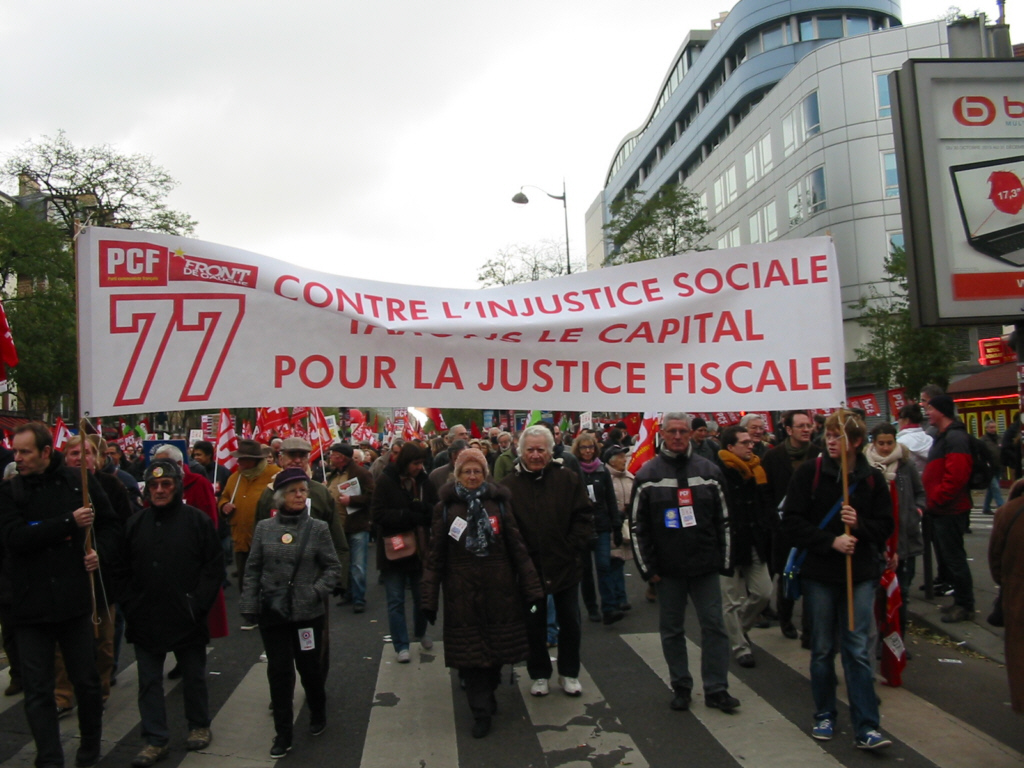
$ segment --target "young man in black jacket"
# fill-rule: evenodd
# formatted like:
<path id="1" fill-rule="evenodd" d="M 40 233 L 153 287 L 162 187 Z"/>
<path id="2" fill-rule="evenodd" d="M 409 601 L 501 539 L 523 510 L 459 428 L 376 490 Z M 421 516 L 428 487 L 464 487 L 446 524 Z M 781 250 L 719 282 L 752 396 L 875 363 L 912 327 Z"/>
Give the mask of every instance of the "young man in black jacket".
<path id="1" fill-rule="evenodd" d="M 92 613 L 93 574 L 100 566 L 98 551 L 116 553 L 121 545 L 122 528 L 102 489 L 91 475 L 87 480 L 91 506 L 83 505 L 81 474 L 66 467 L 61 453 L 55 451 L 48 426 L 34 421 L 17 428 L 12 443 L 19 474 L 0 486 L 0 540 L 6 548 L 14 598 L 11 610 L 21 662 L 26 716 L 37 747 L 36 766 L 64 766 L 57 709 L 54 702 L 55 651 L 58 644 L 76 694 L 81 741 L 76 757 L 76 766 L 91 766 L 99 762 L 102 725 L 102 705 L 99 675 L 95 664 Z M 91 548 L 85 546 L 90 526 L 93 535 Z M 105 560 L 104 567 L 115 565 Z"/>

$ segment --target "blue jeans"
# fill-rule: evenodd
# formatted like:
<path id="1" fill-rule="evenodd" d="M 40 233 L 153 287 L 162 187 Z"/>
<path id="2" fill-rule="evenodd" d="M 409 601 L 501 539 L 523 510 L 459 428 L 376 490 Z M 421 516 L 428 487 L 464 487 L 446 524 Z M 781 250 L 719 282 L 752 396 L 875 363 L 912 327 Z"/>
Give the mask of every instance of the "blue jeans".
<path id="1" fill-rule="evenodd" d="M 369 537 L 369 532 L 363 532 L 348 534 L 348 541 L 350 549 L 350 574 L 349 591 L 353 605 L 365 605 L 366 597 L 367 552 Z"/>
<path id="2" fill-rule="evenodd" d="M 407 591 L 406 586 L 411 584 L 411 597 L 415 635 L 420 638 L 426 633 L 427 621 L 421 614 L 420 585 L 420 572 L 409 570 L 386 570 L 381 572 L 386 592 L 389 626 L 393 645 L 397 653 L 409 649 L 410 641 L 406 620 L 405 602 Z"/>
<path id="3" fill-rule="evenodd" d="M 597 532 L 597 544 L 593 554 L 597 575 L 597 583 L 601 601 L 601 612 L 607 615 L 619 610 L 619 606 L 624 602 L 616 597 L 615 581 L 610 554 L 611 546 L 611 531 Z"/>
<path id="4" fill-rule="evenodd" d="M 862 738 L 867 731 L 879 729 L 878 704 L 874 688 L 870 639 L 874 618 L 873 609 L 877 582 L 871 579 L 854 584 L 853 594 L 854 610 L 854 631 L 849 630 L 845 583 L 825 583 L 803 577 L 801 585 L 805 611 L 809 613 L 811 624 L 811 686 L 816 720 L 824 718 L 837 719 L 836 693 L 837 679 L 834 663 L 837 650 L 841 656 L 848 694 L 852 725 L 857 738 Z"/>
<path id="5" fill-rule="evenodd" d="M 614 600 L 613 604 L 617 609 L 624 605 L 628 604 L 624 576 L 624 561 L 616 557 L 611 557 L 610 564 L 612 591 Z"/>
<path id="6" fill-rule="evenodd" d="M 550 595 L 547 596 L 547 640 L 549 644 L 554 645 L 558 644 L 559 634 L 559 625 L 557 620 L 555 607 L 553 597 Z"/>
<path id="7" fill-rule="evenodd" d="M 990 513 L 993 501 L 995 501 L 995 507 L 997 508 L 1002 506 L 1004 502 L 999 483 L 999 478 L 994 475 L 987 489 L 983 505 L 983 511 L 986 515 Z"/>
<path id="8" fill-rule="evenodd" d="M 713 573 L 688 577 L 662 577 L 656 584 L 660 617 L 660 631 L 663 653 L 668 664 L 673 691 L 692 690 L 693 680 L 688 668 L 688 656 L 685 633 L 685 616 L 688 597 L 692 599 L 701 629 L 701 673 L 705 695 L 727 690 L 730 648 L 724 622 L 719 574 Z"/>

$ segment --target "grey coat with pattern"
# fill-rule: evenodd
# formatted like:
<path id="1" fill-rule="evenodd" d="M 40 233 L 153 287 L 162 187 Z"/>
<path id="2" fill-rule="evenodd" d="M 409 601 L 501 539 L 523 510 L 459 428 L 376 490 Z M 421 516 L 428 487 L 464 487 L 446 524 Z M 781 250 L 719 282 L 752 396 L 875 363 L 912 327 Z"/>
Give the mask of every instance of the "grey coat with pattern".
<path id="1" fill-rule="evenodd" d="M 296 516 L 280 515 L 259 522 L 256 527 L 245 571 L 240 607 L 241 614 L 258 614 L 260 609 L 260 595 L 263 590 L 274 589 L 287 585 L 294 568 L 304 530 L 310 526 L 309 538 L 293 583 L 292 610 L 291 621 L 303 621 L 315 618 L 325 613 L 325 602 L 341 574 L 341 565 L 327 523 L 311 518 L 306 511 Z M 290 544 L 283 541 L 286 533 L 292 535 Z"/>

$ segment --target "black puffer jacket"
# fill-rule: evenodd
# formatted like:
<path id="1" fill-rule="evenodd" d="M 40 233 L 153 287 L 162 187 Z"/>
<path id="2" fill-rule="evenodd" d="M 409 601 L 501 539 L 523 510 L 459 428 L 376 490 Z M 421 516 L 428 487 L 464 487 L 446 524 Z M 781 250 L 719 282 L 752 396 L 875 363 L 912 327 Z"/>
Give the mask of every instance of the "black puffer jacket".
<path id="1" fill-rule="evenodd" d="M 6 571 L 11 581 L 12 619 L 20 625 L 59 622 L 91 613 L 92 607 L 90 579 L 84 564 L 85 529 L 78 527 L 71 513 L 82 506 L 81 473 L 65 466 L 62 454 L 54 451 L 47 469 L 41 474 L 14 477 L 0 485 L 0 539 L 6 548 Z M 88 475 L 88 488 L 95 514 L 93 529 L 94 547 L 99 556 L 102 570 L 117 569 L 120 563 L 123 529 L 109 501 L 94 476 Z"/>
<path id="2" fill-rule="evenodd" d="M 652 576 L 682 577 L 703 575 L 728 568 L 729 534 L 727 525 L 728 509 L 724 489 L 724 478 L 718 466 L 700 456 L 674 453 L 663 448 L 657 456 L 643 465 L 636 475 L 630 507 L 632 539 L 635 559 L 643 578 L 648 581 Z M 688 526 L 680 521 L 680 495 L 690 492 L 696 524 Z"/>

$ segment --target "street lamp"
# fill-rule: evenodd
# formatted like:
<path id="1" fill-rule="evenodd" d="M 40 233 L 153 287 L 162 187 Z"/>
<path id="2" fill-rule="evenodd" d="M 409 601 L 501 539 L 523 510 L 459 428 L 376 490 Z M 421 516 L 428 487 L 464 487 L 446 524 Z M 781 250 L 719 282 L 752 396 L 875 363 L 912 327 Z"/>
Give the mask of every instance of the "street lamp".
<path id="1" fill-rule="evenodd" d="M 520 191 L 513 196 L 512 201 L 517 204 L 528 204 L 529 200 L 522 190 L 529 187 L 539 190 L 550 198 L 555 200 L 559 200 L 563 202 L 563 207 L 565 231 L 567 266 L 567 274 L 571 274 L 571 265 L 569 247 L 569 234 L 565 183 L 563 178 L 563 190 L 562 195 L 554 195 L 539 187 L 532 185 L 525 185 L 520 188 Z"/>

